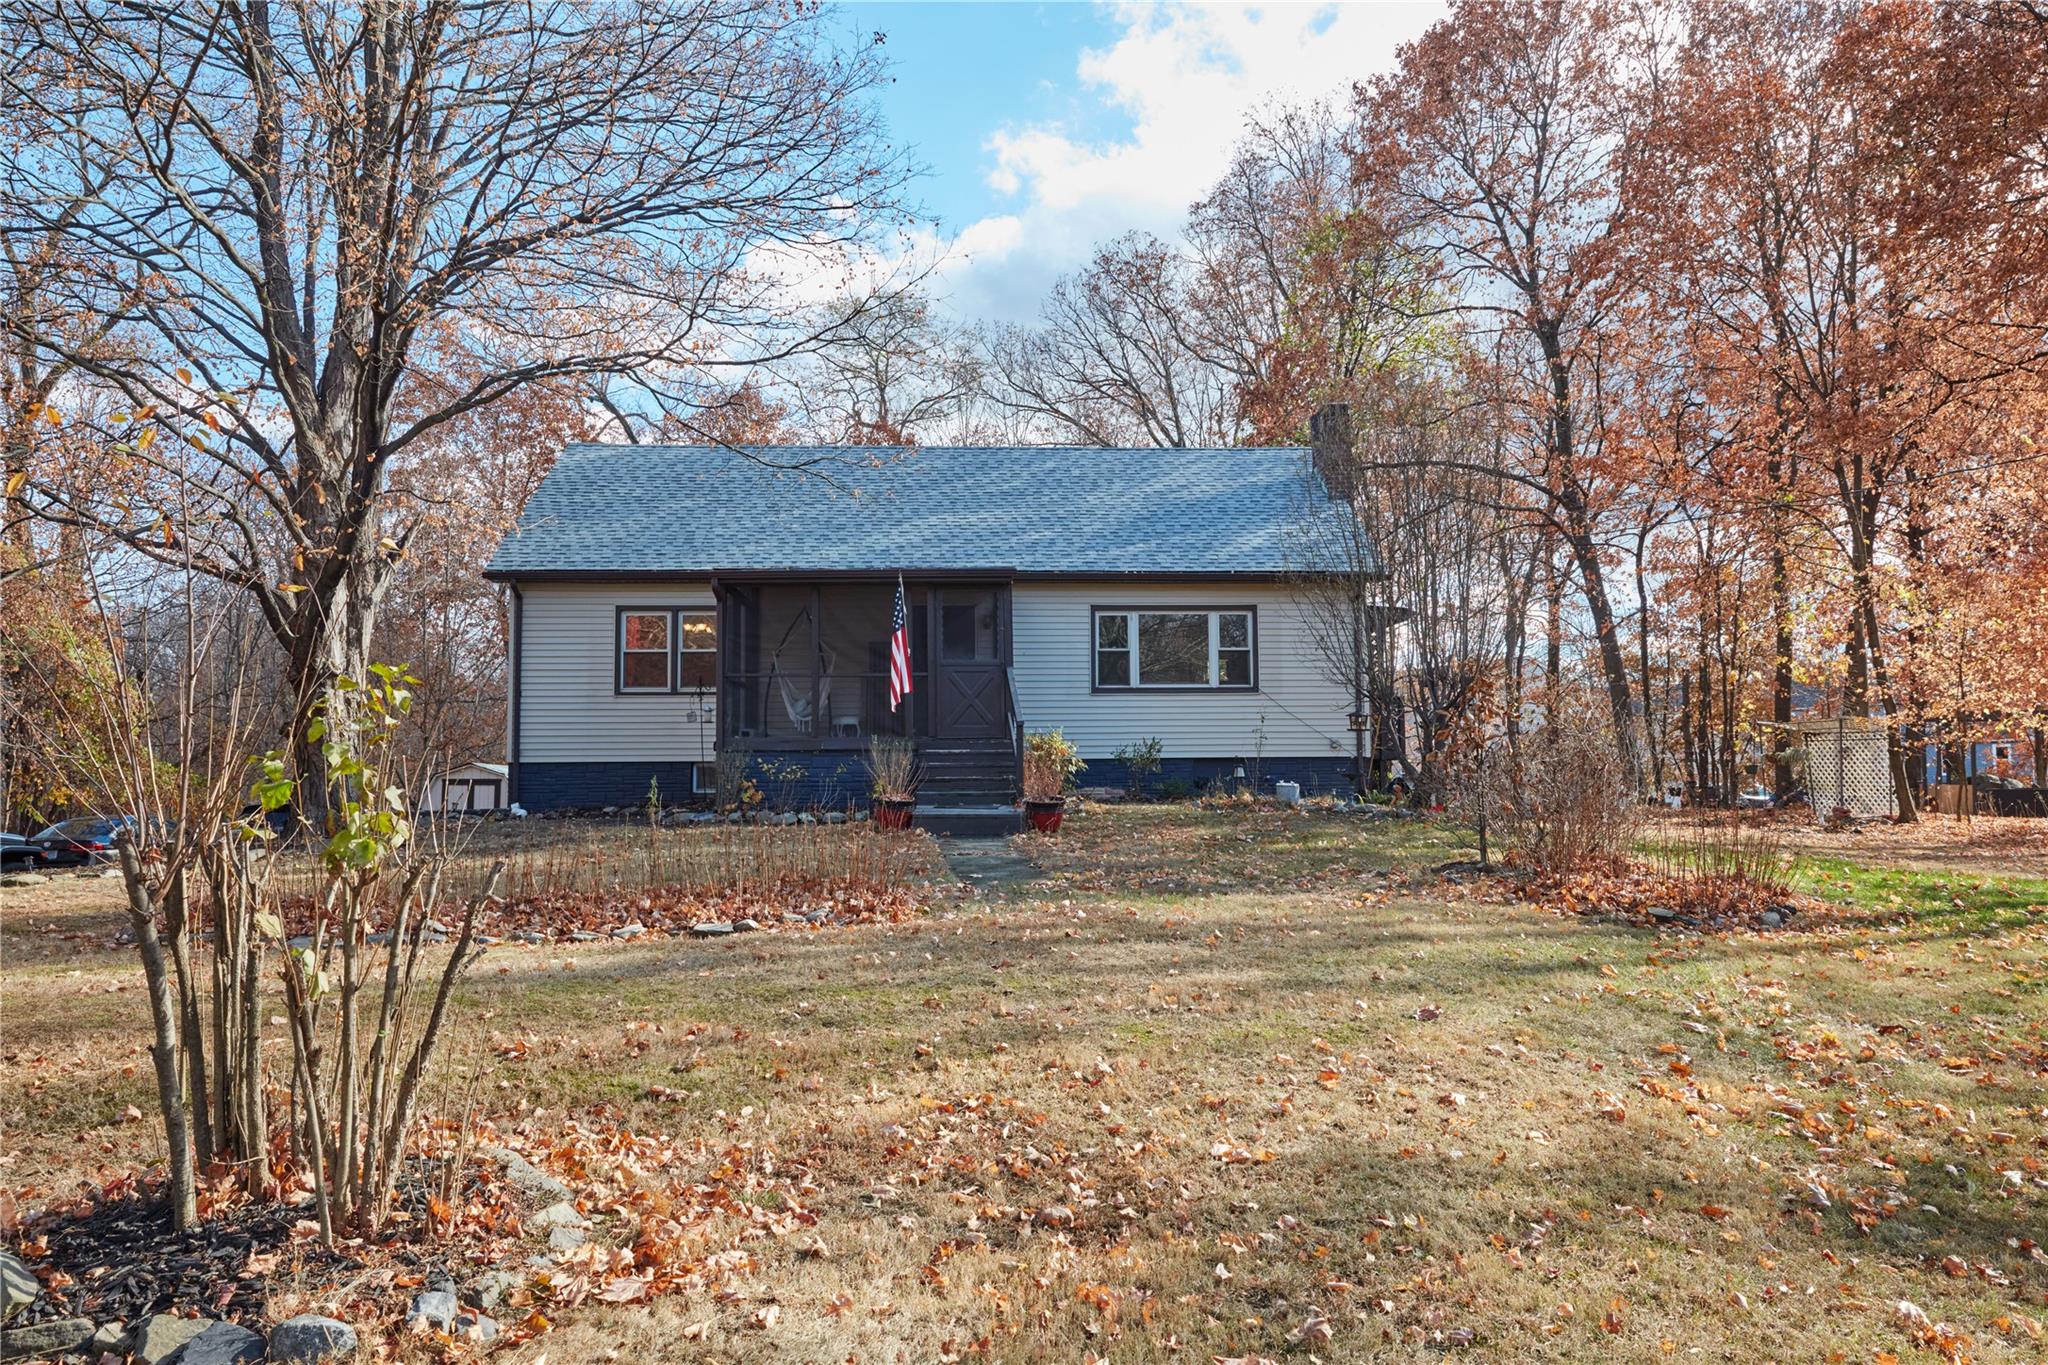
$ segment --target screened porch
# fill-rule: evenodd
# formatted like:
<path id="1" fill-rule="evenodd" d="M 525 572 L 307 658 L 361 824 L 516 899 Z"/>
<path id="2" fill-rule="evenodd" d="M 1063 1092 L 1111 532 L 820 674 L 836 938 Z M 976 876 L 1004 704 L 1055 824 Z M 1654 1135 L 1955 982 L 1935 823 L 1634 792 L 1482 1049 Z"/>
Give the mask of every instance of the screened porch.
<path id="1" fill-rule="evenodd" d="M 906 614 L 911 650 L 913 690 L 896 712 L 890 710 L 888 661 L 896 583 L 892 580 L 844 582 L 720 582 L 719 735 L 755 749 L 862 750 L 877 736 L 924 737 L 1008 732 L 1001 677 L 1008 660 L 1007 589 L 997 585 L 922 584 L 906 586 Z M 934 630 L 943 642 L 937 675 L 931 666 Z"/>

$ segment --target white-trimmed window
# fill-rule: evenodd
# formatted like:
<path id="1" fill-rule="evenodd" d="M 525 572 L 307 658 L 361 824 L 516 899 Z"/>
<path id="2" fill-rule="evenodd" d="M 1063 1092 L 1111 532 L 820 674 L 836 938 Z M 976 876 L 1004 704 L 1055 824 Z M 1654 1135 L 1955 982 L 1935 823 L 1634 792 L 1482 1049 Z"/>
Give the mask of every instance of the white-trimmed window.
<path id="1" fill-rule="evenodd" d="M 1095 608 L 1093 618 L 1093 686 L 1098 690 L 1195 688 L 1252 690 L 1256 685 L 1256 616 L 1250 608 L 1187 608 Z"/>
<path id="2" fill-rule="evenodd" d="M 716 682 L 716 617 L 712 611 L 669 608 L 623 608 L 617 613 L 616 660 L 617 690 L 622 693 L 667 693 L 713 689 Z"/>

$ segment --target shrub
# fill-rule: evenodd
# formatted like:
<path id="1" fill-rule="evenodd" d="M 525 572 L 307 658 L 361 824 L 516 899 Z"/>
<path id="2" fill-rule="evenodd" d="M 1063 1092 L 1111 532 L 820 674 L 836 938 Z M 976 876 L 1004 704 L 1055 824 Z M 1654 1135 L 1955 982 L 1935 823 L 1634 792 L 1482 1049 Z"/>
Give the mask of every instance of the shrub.
<path id="1" fill-rule="evenodd" d="M 721 813 L 739 810 L 746 804 L 753 756 L 747 747 L 735 741 L 728 741 L 727 745 L 717 752 L 714 763 L 714 809 Z"/>
<path id="2" fill-rule="evenodd" d="M 1680 834 L 1666 834 L 1648 847 L 1649 861 L 1659 874 L 1680 885 L 1682 899 L 1690 904 L 1723 903 L 1749 895 L 1778 900 L 1789 896 L 1791 889 L 1781 835 L 1773 828 L 1746 829 L 1739 819 L 1698 820 Z"/>
<path id="3" fill-rule="evenodd" d="M 1159 772 L 1162 765 L 1163 741 L 1157 737 L 1151 737 L 1122 746 L 1114 751 L 1113 757 L 1126 766 L 1126 795 L 1134 800 L 1144 795 L 1145 782 L 1148 777 Z"/>
<path id="4" fill-rule="evenodd" d="M 1570 872 L 1591 864 L 1611 864 L 1626 855 L 1641 819 L 1641 807 L 1628 776 L 1618 768 L 1612 738 L 1595 719 L 1596 706 L 1562 706 L 1549 723 L 1520 737 L 1518 764 L 1498 741 L 1478 749 L 1454 771 L 1452 805 L 1462 822 L 1479 826 L 1519 861 L 1543 872 Z"/>
<path id="5" fill-rule="evenodd" d="M 871 740 L 866 761 L 873 796 L 879 800 L 905 801 L 913 799 L 923 772 L 916 759 L 914 743 L 907 738 L 876 736 Z"/>
<path id="6" fill-rule="evenodd" d="M 1024 798 L 1028 801 L 1053 801 L 1062 799 L 1072 784 L 1076 774 L 1086 767 L 1075 748 L 1058 729 L 1030 733 L 1026 738 L 1022 780 Z"/>

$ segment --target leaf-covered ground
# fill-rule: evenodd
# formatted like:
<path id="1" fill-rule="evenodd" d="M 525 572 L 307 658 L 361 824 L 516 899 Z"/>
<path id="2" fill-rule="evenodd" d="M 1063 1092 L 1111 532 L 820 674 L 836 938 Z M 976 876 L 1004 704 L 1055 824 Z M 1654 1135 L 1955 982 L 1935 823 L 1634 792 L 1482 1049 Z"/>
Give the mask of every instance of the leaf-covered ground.
<path id="1" fill-rule="evenodd" d="M 1046 877 L 988 898 L 955 897 L 908 921 L 732 938 L 494 948 L 468 988 L 446 1092 L 478 1106 L 494 1136 L 579 1179 L 633 1255 L 579 1262 L 542 1333 L 508 1352 L 516 1360 L 1070 1360 L 1375 1359 L 2041 1360 L 2048 1357 L 2048 1147 L 2048 919 L 1986 859 L 1887 873 L 1855 844 L 1799 852 L 1843 863 L 1801 889 L 1881 890 L 1869 913 L 1774 934 L 1661 934 L 1604 919 L 1444 893 L 1420 869 L 1464 854 L 1446 830 L 1322 815 L 1092 807 L 1035 850 Z M 7 904 L 0 1184 L 46 1191 L 111 1177 L 152 1155 L 152 1124 L 122 1121 L 127 1104 L 148 1104 L 133 956 L 99 945 L 112 902 L 35 913 Z M 1980 881 L 2002 899 L 1989 916 L 1882 885 L 1892 874 Z"/>

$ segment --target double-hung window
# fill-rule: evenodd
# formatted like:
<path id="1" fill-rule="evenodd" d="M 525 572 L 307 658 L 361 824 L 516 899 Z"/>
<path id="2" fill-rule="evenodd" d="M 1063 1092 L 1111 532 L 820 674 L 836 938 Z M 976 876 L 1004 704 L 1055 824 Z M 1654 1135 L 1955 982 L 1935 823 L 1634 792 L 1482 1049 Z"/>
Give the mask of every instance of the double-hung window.
<path id="1" fill-rule="evenodd" d="M 1099 690 L 1161 688 L 1253 689 L 1256 684 L 1256 644 L 1255 613 L 1247 608 L 1178 608 L 1147 610 L 1120 608 L 1094 609 L 1094 686 Z"/>
<path id="2" fill-rule="evenodd" d="M 629 608 L 618 611 L 615 649 L 617 688 L 621 693 L 669 693 L 710 689 L 715 683 L 716 637 L 715 615 L 709 611 L 668 608 Z"/>

